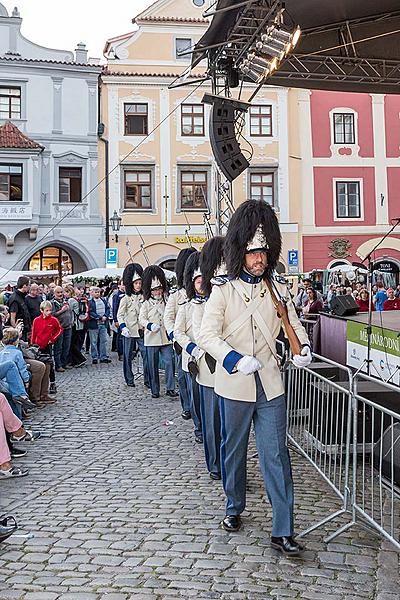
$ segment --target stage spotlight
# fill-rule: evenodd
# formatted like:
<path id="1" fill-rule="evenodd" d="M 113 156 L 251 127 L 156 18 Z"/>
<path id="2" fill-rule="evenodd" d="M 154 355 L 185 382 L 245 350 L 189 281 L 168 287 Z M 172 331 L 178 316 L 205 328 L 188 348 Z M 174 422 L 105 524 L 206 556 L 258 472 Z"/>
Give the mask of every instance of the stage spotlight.
<path id="1" fill-rule="evenodd" d="M 256 49 L 259 51 L 276 58 L 280 61 L 285 57 L 285 45 L 278 41 L 272 40 L 270 36 L 262 36 L 262 40 L 256 43 Z"/>

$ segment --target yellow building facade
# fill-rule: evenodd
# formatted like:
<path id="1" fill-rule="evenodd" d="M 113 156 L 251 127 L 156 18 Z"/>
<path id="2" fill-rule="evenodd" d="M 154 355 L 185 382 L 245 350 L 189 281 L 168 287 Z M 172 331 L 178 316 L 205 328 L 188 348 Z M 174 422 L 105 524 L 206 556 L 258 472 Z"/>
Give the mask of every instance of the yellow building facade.
<path id="1" fill-rule="evenodd" d="M 209 2 L 201 0 L 159 0 L 134 19 L 135 31 L 108 40 L 105 47 L 107 64 L 102 77 L 100 118 L 104 125 L 103 137 L 108 143 L 100 143 L 100 180 L 105 176 L 107 147 L 109 168 L 108 189 L 109 216 L 116 212 L 123 219 L 117 241 L 110 233 L 110 246 L 119 248 L 119 266 L 123 266 L 132 259 L 146 265 L 146 260 L 170 268 L 178 252 L 189 243 L 200 249 L 207 237 L 204 221 L 206 214 L 213 229 L 215 225 L 217 192 L 216 187 L 216 167 L 209 141 L 209 106 L 202 103 L 203 94 L 211 91 L 208 83 L 197 84 L 194 75 L 205 72 L 206 65 L 200 64 L 185 86 L 171 89 L 170 85 L 189 67 L 191 57 L 179 55 L 185 48 L 192 47 L 202 36 L 208 25 L 202 15 Z M 279 217 L 284 241 L 281 263 L 287 268 L 288 251 L 294 249 L 300 251 L 299 224 L 301 205 L 301 167 L 298 131 L 298 91 L 276 87 L 264 87 L 252 102 L 243 131 L 242 149 L 252 156 L 249 168 L 233 182 L 234 206 L 252 197 L 272 203 Z M 254 90 L 253 85 L 245 85 L 240 99 L 246 100 Z M 106 186 L 104 181 L 100 189 L 104 214 L 106 203 Z"/>

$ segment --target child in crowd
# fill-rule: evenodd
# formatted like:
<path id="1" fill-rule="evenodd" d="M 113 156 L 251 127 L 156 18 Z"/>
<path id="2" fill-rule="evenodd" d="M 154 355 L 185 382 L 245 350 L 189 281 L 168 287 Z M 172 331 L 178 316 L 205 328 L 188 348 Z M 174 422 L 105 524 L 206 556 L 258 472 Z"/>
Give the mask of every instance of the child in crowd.
<path id="1" fill-rule="evenodd" d="M 63 330 L 57 318 L 52 315 L 52 305 L 50 301 L 46 300 L 41 302 L 40 307 L 41 315 L 35 318 L 33 322 L 31 336 L 31 343 L 39 346 L 42 350 L 46 351 L 49 345 L 54 344 L 58 337 L 62 334 Z"/>
<path id="2" fill-rule="evenodd" d="M 164 323 L 164 314 L 166 302 L 167 288 L 167 284 L 163 270 L 159 266 L 153 265 L 145 269 L 143 275 L 143 294 L 144 300 L 141 306 L 139 314 L 139 324 L 144 330 L 144 344 L 146 349 L 150 378 L 150 385 L 153 398 L 160 398 L 159 365 L 159 355 L 162 357 L 165 367 L 166 395 L 174 398 L 178 396 L 174 389 L 175 385 L 174 380 L 174 361 L 172 345 L 168 338 Z"/>

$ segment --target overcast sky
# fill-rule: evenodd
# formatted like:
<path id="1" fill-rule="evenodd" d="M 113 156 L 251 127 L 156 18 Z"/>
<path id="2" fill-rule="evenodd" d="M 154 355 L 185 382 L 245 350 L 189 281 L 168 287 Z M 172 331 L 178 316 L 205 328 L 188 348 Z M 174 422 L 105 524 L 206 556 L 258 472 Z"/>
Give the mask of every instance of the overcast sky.
<path id="1" fill-rule="evenodd" d="M 77 43 L 82 42 L 86 43 L 91 57 L 101 57 L 106 39 L 134 30 L 134 26 L 131 21 L 134 16 L 153 3 L 153 0 L 30 0 L 0 0 L 10 14 L 15 6 L 17 6 L 23 19 L 21 31 L 25 37 L 38 44 L 59 49 L 74 50 Z"/>

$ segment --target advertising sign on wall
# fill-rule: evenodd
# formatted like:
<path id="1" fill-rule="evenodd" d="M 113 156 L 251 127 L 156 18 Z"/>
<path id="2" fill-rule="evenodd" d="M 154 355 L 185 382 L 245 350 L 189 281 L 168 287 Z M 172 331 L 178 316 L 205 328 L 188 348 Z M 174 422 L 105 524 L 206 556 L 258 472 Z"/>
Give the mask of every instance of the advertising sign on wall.
<path id="1" fill-rule="evenodd" d="M 400 384 L 399 371 L 395 373 L 396 369 L 400 364 L 400 337 L 398 332 L 374 326 L 373 325 L 371 339 L 371 357 L 372 363 L 371 376 L 380 376 L 387 381 L 394 373 L 394 375 L 390 380 L 391 383 Z M 347 323 L 347 365 L 357 369 L 359 369 L 367 357 L 367 348 L 368 344 L 367 327 L 366 323 L 360 323 L 349 320 Z M 367 372 L 366 363 L 361 371 Z"/>

